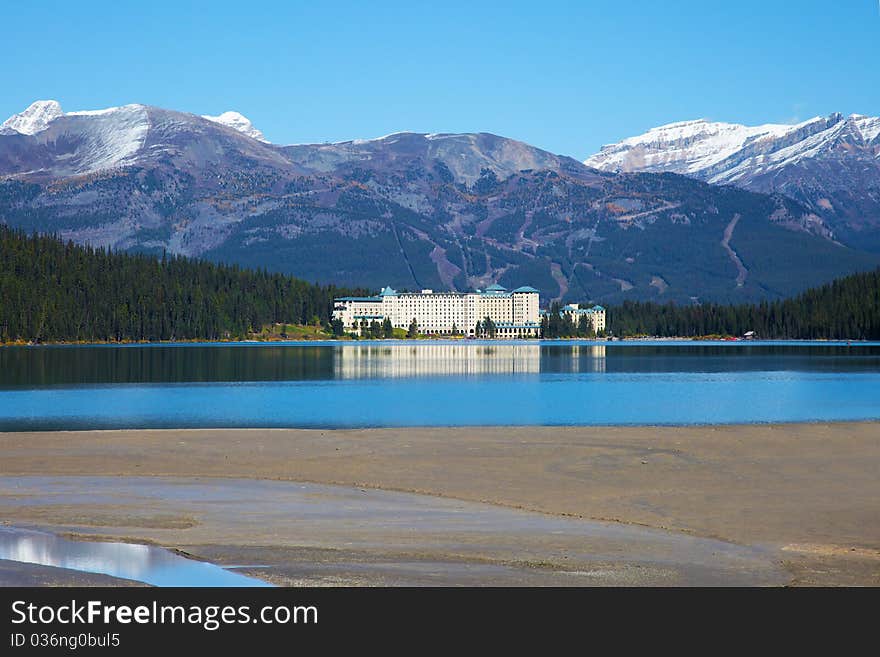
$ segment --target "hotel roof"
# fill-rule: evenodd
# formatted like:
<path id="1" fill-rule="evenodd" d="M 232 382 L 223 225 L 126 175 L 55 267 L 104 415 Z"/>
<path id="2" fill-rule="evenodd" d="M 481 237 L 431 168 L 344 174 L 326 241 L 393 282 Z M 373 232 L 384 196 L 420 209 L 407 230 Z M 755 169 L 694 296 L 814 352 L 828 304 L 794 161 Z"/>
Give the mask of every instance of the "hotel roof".
<path id="1" fill-rule="evenodd" d="M 562 312 L 571 312 L 577 314 L 587 314 L 601 312 L 605 311 L 604 307 L 597 305 L 590 308 L 576 308 L 570 305 L 563 306 Z"/>
<path id="2" fill-rule="evenodd" d="M 570 312 L 576 314 L 593 314 L 607 311 L 602 305 L 595 305 L 590 308 L 575 308 L 570 305 L 565 305 L 560 311 L 560 315 L 566 312 Z M 539 311 L 541 315 L 550 315 L 549 311 L 543 309 Z"/>
<path id="3" fill-rule="evenodd" d="M 538 294 L 540 291 L 530 286 L 522 286 L 510 291 L 498 284 L 492 284 L 484 290 L 478 289 L 471 292 L 448 291 L 446 292 L 433 292 L 429 294 L 444 295 L 455 295 L 464 296 L 470 294 L 477 294 L 487 296 L 500 297 L 520 293 L 533 293 Z M 413 292 L 399 292 L 388 286 L 384 286 L 377 296 L 354 296 L 338 297 L 334 299 L 337 301 L 381 302 L 384 297 L 398 296 L 403 295 L 415 295 L 428 294 L 419 291 Z"/>

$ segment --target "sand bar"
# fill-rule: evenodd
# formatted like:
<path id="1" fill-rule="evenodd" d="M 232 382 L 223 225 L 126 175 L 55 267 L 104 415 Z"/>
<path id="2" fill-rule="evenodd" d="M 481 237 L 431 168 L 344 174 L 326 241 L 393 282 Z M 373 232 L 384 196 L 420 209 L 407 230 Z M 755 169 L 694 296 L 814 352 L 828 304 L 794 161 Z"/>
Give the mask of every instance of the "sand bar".
<path id="1" fill-rule="evenodd" d="M 793 583 L 844 584 L 880 584 L 880 423 L 841 423 L 696 427 L 496 427 L 343 430 L 194 430 L 0 433 L 0 476 L 34 475 L 207 477 L 283 480 L 417 493 L 556 515 L 649 527 L 773 551 Z M 80 526 L 116 528 L 108 533 L 118 537 L 125 524 L 83 504 L 67 508 L 3 504 L 6 521 L 59 528 Z M 186 534 L 201 522 L 169 510 L 134 525 L 153 524 L 164 530 L 162 544 L 191 544 Z M 263 542 L 266 549 L 316 549 L 285 540 Z M 225 535 L 214 556 L 236 542 L 235 536 Z M 431 551 L 420 547 L 419 558 L 429 558 Z M 129 538 L 138 538 L 137 528 L 128 528 Z"/>

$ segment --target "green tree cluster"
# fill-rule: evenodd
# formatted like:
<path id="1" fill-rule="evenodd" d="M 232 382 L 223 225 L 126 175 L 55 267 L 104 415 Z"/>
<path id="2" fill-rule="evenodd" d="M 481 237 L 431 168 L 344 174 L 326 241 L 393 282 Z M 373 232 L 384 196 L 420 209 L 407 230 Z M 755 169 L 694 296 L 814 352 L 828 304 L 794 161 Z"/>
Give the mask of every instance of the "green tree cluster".
<path id="1" fill-rule="evenodd" d="M 377 339 L 384 336 L 384 332 L 382 324 L 375 320 L 370 321 L 363 319 L 360 324 L 360 335 L 370 339 Z"/>
<path id="2" fill-rule="evenodd" d="M 483 337 L 494 338 L 497 333 L 497 324 L 487 315 L 482 321 L 477 323 L 476 328 L 476 334 Z"/>
<path id="3" fill-rule="evenodd" d="M 649 335 L 663 337 L 688 337 L 710 335 L 741 336 L 753 330 L 756 338 L 769 339 L 837 339 L 880 340 L 880 269 L 870 272 L 850 275 L 823 286 L 806 291 L 796 297 L 770 302 L 736 305 L 706 304 L 684 306 L 646 302 L 625 302 L 619 306 L 608 309 L 609 329 L 617 336 Z"/>
<path id="4" fill-rule="evenodd" d="M 50 236 L 32 236 L 0 225 L 0 341 L 142 341 L 241 338 L 269 323 L 308 324 L 316 319 L 328 324 L 333 297 L 357 292 L 329 286 L 318 286 L 284 275 L 169 256 L 157 257 L 113 252 L 106 249 L 77 246 Z"/>

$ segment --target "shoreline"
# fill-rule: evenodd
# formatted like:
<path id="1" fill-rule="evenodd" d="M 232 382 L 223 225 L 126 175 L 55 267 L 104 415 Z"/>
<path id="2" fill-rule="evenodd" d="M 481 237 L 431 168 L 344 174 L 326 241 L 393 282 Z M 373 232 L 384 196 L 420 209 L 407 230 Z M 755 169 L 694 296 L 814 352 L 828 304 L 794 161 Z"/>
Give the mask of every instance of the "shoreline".
<path id="1" fill-rule="evenodd" d="M 15 347 L 106 346 L 127 347 L 131 346 L 216 345 L 286 344 L 335 343 L 396 343 L 413 344 L 421 342 L 488 343 L 549 343 L 572 342 L 604 343 L 651 342 L 751 344 L 797 343 L 872 345 L 880 344 L 878 341 L 858 338 L 814 338 L 810 339 L 796 338 L 762 338 L 746 339 L 734 336 L 680 336 L 668 337 L 646 336 L 595 338 L 579 337 L 541 338 L 471 338 L 444 336 L 420 336 L 416 338 L 373 338 L 355 339 L 348 337 L 334 337 L 329 335 L 324 337 L 289 339 L 248 339 L 244 340 L 222 339 L 213 340 L 205 339 L 172 340 L 90 341 L 27 342 L 23 341 L 0 342 L 0 347 Z"/>
<path id="2" fill-rule="evenodd" d="M 880 584 L 880 422 L 791 424 L 610 427 L 489 427 L 350 429 L 252 429 L 118 430 L 0 433 L 0 447 L 4 454 L 0 479 L 20 476 L 109 477 L 121 481 L 135 477 L 172 477 L 187 480 L 230 480 L 281 481 L 420 495 L 526 511 L 556 517 L 617 523 L 773 550 L 796 584 Z M 114 530 L 117 514 L 96 506 L 12 506 L 4 514 L 8 521 L 71 529 L 84 522 L 89 531 L 111 528 L 110 535 L 132 539 L 147 537 L 148 530 Z M 170 512 L 168 517 L 150 519 L 149 524 L 162 526 L 161 543 L 169 547 L 185 546 L 195 532 L 187 519 Z M 186 550 L 207 558 L 223 556 L 217 545 L 206 551 Z M 226 550 L 242 548 L 232 536 Z M 296 546 L 276 545 L 277 550 L 290 550 Z"/>
<path id="3" fill-rule="evenodd" d="M 712 423 L 679 423 L 585 424 L 492 424 L 414 425 L 394 425 L 342 426 L 333 425 L 291 426 L 246 426 L 142 427 L 75 428 L 0 429 L 0 441 L 4 435 L 33 434 L 76 434 L 162 432 L 203 432 L 207 431 L 228 432 L 374 432 L 391 431 L 479 431 L 487 429 L 522 430 L 536 429 L 565 430 L 601 430 L 704 429 L 762 427 L 780 427 L 829 425 L 869 425 L 880 424 L 880 417 L 847 419 L 779 420 Z"/>

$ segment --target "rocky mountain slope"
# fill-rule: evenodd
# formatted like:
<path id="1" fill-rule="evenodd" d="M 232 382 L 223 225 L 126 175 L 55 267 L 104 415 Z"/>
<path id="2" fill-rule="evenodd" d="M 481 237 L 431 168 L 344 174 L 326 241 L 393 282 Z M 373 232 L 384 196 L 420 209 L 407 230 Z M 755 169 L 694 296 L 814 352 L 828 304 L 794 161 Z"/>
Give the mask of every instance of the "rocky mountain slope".
<path id="1" fill-rule="evenodd" d="M 614 172 L 675 172 L 715 184 L 731 184 L 753 191 L 783 194 L 802 203 L 825 221 L 837 239 L 854 246 L 880 252 L 880 117 L 834 114 L 826 118 L 815 118 L 799 124 L 748 126 L 699 120 L 670 124 L 604 147 L 584 162 L 587 166 Z"/>
<path id="2" fill-rule="evenodd" d="M 234 113 L 209 118 L 142 105 L 64 114 L 57 104 L 30 108 L 0 130 L 0 221 L 15 227 L 59 234 L 74 241 L 123 250 L 178 253 L 290 273 L 310 280 L 371 287 L 465 289 L 497 282 L 509 287 L 530 284 L 541 290 L 543 300 L 570 299 L 612 302 L 627 298 L 650 299 L 742 301 L 786 296 L 844 274 L 876 266 L 880 258 L 834 242 L 831 229 L 820 214 L 788 198 L 714 186 L 674 174 L 602 172 L 514 140 L 488 134 L 395 134 L 377 139 L 325 144 L 279 146 L 267 143 L 248 120 Z"/>

